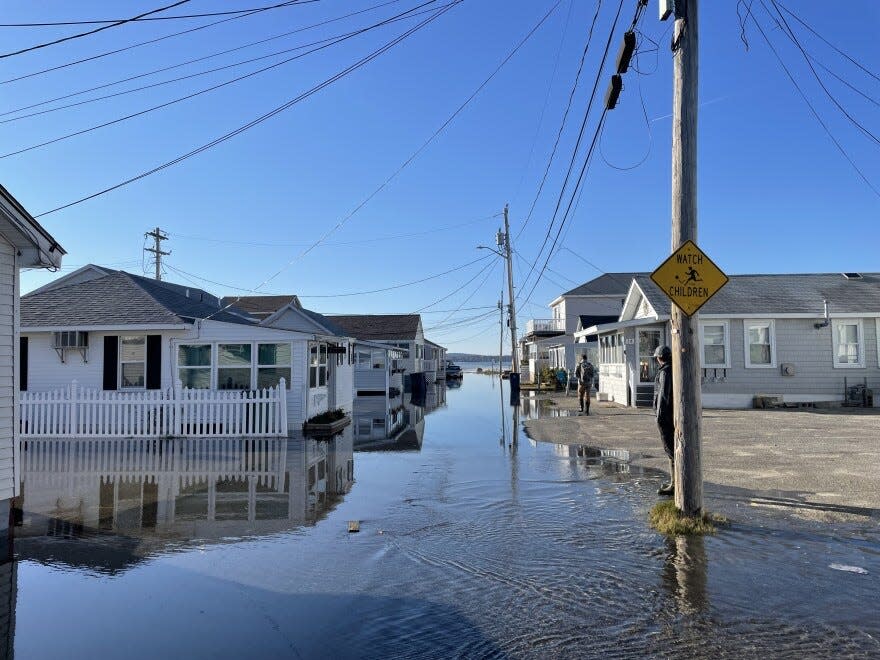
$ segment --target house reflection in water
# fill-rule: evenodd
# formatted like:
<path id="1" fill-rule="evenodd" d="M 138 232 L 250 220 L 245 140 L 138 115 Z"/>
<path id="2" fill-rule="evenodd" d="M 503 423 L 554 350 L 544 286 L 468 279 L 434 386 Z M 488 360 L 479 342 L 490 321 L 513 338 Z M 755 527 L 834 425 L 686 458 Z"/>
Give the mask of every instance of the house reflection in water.
<path id="1" fill-rule="evenodd" d="M 287 531 L 320 520 L 352 488 L 354 473 L 351 431 L 329 440 L 290 439 L 58 440 L 28 441 L 22 452 L 22 496 L 17 499 L 15 546 L 18 557 L 40 559 L 45 552 L 62 561 L 79 565 L 102 534 L 115 536 L 114 551 L 142 557 L 165 546 L 196 540 L 200 543 Z M 54 538 L 79 541 L 49 548 L 44 543 Z M 99 564 L 103 553 L 91 554 Z"/>
<path id="2" fill-rule="evenodd" d="M 446 385 L 444 380 L 433 384 L 428 384 L 424 394 L 403 394 L 400 406 L 386 412 L 383 418 L 382 412 L 377 412 L 374 418 L 363 417 L 357 418 L 354 427 L 354 447 L 359 451 L 417 451 L 421 449 L 424 435 L 425 423 L 425 416 L 446 405 Z"/>

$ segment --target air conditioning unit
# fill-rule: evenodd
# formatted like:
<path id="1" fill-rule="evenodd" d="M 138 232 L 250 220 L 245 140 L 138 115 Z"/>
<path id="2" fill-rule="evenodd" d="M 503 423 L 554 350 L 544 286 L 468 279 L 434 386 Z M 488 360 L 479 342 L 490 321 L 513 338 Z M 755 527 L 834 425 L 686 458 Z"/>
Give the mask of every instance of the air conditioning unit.
<path id="1" fill-rule="evenodd" d="M 75 350 L 80 353 L 84 362 L 88 362 L 88 332 L 82 331 L 60 331 L 54 333 L 54 348 L 60 358 L 63 364 L 66 358 L 66 352 L 70 350 Z"/>

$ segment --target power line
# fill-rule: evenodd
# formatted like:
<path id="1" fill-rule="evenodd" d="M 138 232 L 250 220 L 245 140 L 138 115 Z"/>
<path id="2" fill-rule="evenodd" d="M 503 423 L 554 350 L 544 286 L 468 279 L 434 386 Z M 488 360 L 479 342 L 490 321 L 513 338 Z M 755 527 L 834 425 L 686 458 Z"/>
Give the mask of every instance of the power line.
<path id="1" fill-rule="evenodd" d="M 296 294 L 300 299 L 310 298 L 337 298 L 358 296 L 390 291 L 411 286 L 433 280 L 468 267 L 487 259 L 492 255 L 487 255 L 467 263 L 461 264 L 443 272 L 431 275 L 417 280 L 381 288 L 369 290 L 343 293 L 325 294 Z M 252 289 L 248 289 L 210 280 L 175 267 L 168 265 L 170 269 L 176 272 L 187 275 L 206 282 L 232 289 L 247 292 L 256 293 L 259 291 Z M 282 294 L 272 294 L 275 295 L 284 295 Z"/>
<path id="2" fill-rule="evenodd" d="M 451 292 L 421 308 L 411 313 L 421 313 L 430 308 L 450 298 L 469 285 L 488 269 L 495 265 L 496 261 L 488 264 L 482 269 L 477 274 L 462 285 Z M 496 259 L 501 258 L 496 255 Z"/>
<path id="3" fill-rule="evenodd" d="M 412 13 L 413 9 L 361 29 L 340 36 L 322 40 L 291 50 L 298 50 L 305 47 L 315 46 L 309 50 L 268 66 L 194 92 L 106 122 L 60 136 L 35 144 L 9 152 L 0 155 L 0 160 L 24 153 L 130 120 L 222 88 L 276 68 L 319 51 L 338 44 L 354 37 L 405 18 L 410 18 L 426 13 L 425 11 Z M 414 9 L 437 1 L 430 0 Z M 454 3 L 450 3 L 440 7 L 451 7 Z"/>
<path id="4" fill-rule="evenodd" d="M 284 2 L 266 6 L 254 7 L 246 9 L 166 16 L 161 17 L 149 16 L 144 16 L 127 19 L 114 19 L 44 22 L 20 23 L 14 23 L 0 24 L 1 28 L 34 27 L 52 27 L 63 26 L 113 24 L 118 25 L 129 22 L 139 22 L 164 21 L 199 18 L 242 14 L 282 7 L 290 3 Z M 183 4 L 182 1 L 176 4 Z"/>
<path id="5" fill-rule="evenodd" d="M 206 55 L 98 85 L 2 112 L 0 116 L 6 116 L 121 84 L 178 68 L 249 48 L 339 21 L 389 5 L 398 3 L 402 0 L 390 0 L 374 6 L 338 17 L 318 22 L 266 38 L 246 43 L 236 47 L 214 52 Z M 77 103 L 57 107 L 41 112 L 26 115 L 3 121 L 3 123 L 110 98 L 196 77 L 275 56 L 313 45 L 321 41 L 278 51 L 260 57 L 243 60 L 220 67 L 205 70 L 185 76 L 178 77 L 104 96 Z"/>
<path id="6" fill-rule="evenodd" d="M 795 45 L 801 53 L 807 65 L 821 88 L 829 99 L 848 120 L 864 134 L 875 142 L 880 146 L 880 138 L 872 132 L 848 112 L 828 89 L 821 78 L 816 71 L 812 64 L 811 59 L 800 43 L 795 34 L 777 6 L 775 0 L 771 0 L 771 4 L 775 7 L 782 22 L 781 25 L 772 13 L 765 2 L 761 0 L 761 4 L 764 9 Z"/>
<path id="7" fill-rule="evenodd" d="M 842 50 L 823 36 L 793 12 L 780 2 L 776 1 L 775 4 L 823 42 L 854 65 L 879 82 L 880 82 L 880 76 L 867 68 L 854 58 Z"/>
<path id="8" fill-rule="evenodd" d="M 622 10 L 624 0 L 620 0 L 616 14 L 604 48 L 603 55 L 598 68 L 591 93 L 569 164 L 563 181 L 552 217 L 540 249 L 536 256 L 535 263 L 539 261 L 549 239 L 565 194 L 570 178 L 572 174 L 591 110 L 609 51 L 610 47 Z M 531 269 L 523 282 L 522 291 L 535 269 Z M 604 118 L 604 110 L 602 115 Z"/>
<path id="9" fill-rule="evenodd" d="M 0 81 L 0 85 L 16 82 L 81 64 L 156 43 L 179 36 L 189 34 L 232 21 L 243 19 L 269 10 L 261 9 L 244 14 L 234 16 L 187 29 L 125 46 L 68 62 Z M 320 0 L 290 0 L 271 8 L 278 8 L 306 4 L 310 4 Z"/>
<path id="10" fill-rule="evenodd" d="M 475 224 L 499 217 L 500 213 L 495 214 L 464 222 L 435 228 L 423 231 L 376 237 L 359 240 L 331 242 L 322 243 L 324 247 L 329 247 L 358 245 L 413 237 L 417 237 Z M 282 248 L 307 246 L 311 243 L 251 242 L 200 236 L 186 235 L 171 232 L 170 235 L 177 239 L 193 240 L 232 245 L 255 247 L 275 247 Z"/>
<path id="11" fill-rule="evenodd" d="M 457 308 L 451 312 L 445 317 L 438 322 L 442 324 L 449 320 L 459 309 L 470 301 L 483 287 L 494 271 L 499 261 L 496 260 L 492 262 L 492 267 L 486 272 L 486 276 L 484 278 L 471 293 L 471 294 L 467 296 Z"/>
<path id="12" fill-rule="evenodd" d="M 131 18 L 119 20 L 107 25 L 83 32 L 49 41 L 6 53 L 0 54 L 0 59 L 3 59 L 66 42 L 88 36 L 135 21 L 142 19 L 153 14 L 162 12 L 189 2 L 191 0 L 178 0 L 172 4 L 157 8 Z"/>
<path id="13" fill-rule="evenodd" d="M 158 166 L 91 194 L 41 213 L 34 217 L 42 217 L 77 205 L 108 193 L 164 170 L 223 143 L 279 114 L 327 87 L 380 56 L 464 0 L 456 0 L 426 19 L 362 58 L 317 85 L 251 121 L 215 139 Z M 433 3 L 437 0 L 429 0 L 425 4 Z"/>
<path id="14" fill-rule="evenodd" d="M 862 171 L 844 148 L 841 143 L 837 140 L 800 86 L 769 38 L 753 13 L 750 17 L 775 57 L 788 78 L 810 110 L 814 117 L 840 152 L 869 188 L 880 198 L 880 191 L 876 188 Z"/>
<path id="15" fill-rule="evenodd" d="M 515 238 L 518 239 L 525 229 L 532 216 L 535 207 L 540 196 L 546 181 L 556 153 L 573 101 L 579 82 L 580 77 L 591 42 L 594 30 L 602 5 L 602 0 L 598 0 L 596 8 L 581 57 L 579 65 L 569 96 L 566 108 L 563 115 L 548 162 L 546 166 L 536 194 L 533 200 L 528 213 Z"/>

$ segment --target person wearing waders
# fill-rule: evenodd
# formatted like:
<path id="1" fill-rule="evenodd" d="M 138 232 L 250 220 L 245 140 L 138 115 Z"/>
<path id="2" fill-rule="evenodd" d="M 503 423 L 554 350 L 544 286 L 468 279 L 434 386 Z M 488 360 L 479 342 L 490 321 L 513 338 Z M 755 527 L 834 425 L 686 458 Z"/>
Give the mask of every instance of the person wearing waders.
<path id="1" fill-rule="evenodd" d="M 673 495 L 675 479 L 674 458 L 673 379 L 671 360 L 671 349 L 667 346 L 662 346 L 655 349 L 654 356 L 658 360 L 659 367 L 655 379 L 653 406 L 664 450 L 669 459 L 670 481 L 666 484 L 662 484 L 658 491 L 659 495 Z"/>
<path id="2" fill-rule="evenodd" d="M 589 362 L 586 354 L 582 354 L 581 361 L 576 368 L 575 374 L 578 384 L 578 394 L 580 411 L 590 415 L 590 395 L 595 371 L 593 365 Z"/>

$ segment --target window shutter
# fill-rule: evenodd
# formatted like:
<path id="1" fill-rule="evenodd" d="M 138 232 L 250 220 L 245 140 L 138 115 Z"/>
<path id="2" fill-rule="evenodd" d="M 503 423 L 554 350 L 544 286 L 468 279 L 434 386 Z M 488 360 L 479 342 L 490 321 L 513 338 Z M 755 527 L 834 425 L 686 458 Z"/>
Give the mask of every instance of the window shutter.
<path id="1" fill-rule="evenodd" d="M 103 390 L 118 390 L 118 365 L 119 361 L 118 348 L 118 336 L 104 336 Z"/>
<path id="2" fill-rule="evenodd" d="M 19 391 L 27 391 L 28 384 L 27 380 L 28 372 L 28 337 L 20 336 L 19 363 Z"/>
<path id="3" fill-rule="evenodd" d="M 146 338 L 146 389 L 151 390 L 161 389 L 161 371 L 162 349 L 162 339 L 161 335 L 148 335 Z"/>

